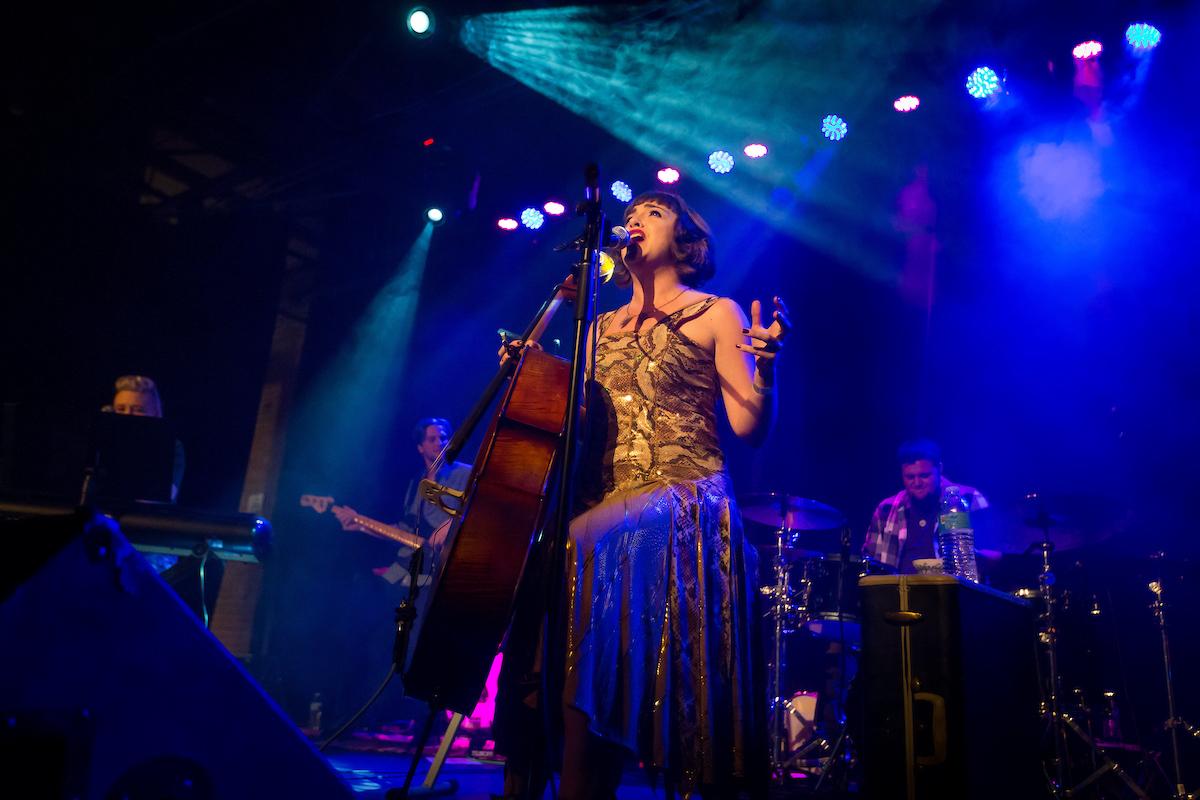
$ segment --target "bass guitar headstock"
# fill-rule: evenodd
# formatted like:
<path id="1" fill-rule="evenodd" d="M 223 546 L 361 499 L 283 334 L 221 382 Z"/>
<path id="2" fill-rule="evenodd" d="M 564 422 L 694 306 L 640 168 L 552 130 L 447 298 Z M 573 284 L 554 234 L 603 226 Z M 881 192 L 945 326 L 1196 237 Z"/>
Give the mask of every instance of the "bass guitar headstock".
<path id="1" fill-rule="evenodd" d="M 308 494 L 303 494 L 300 498 L 300 506 L 303 507 L 311 508 L 318 513 L 325 513 L 334 503 L 334 498 L 330 496 L 324 496 Z"/>

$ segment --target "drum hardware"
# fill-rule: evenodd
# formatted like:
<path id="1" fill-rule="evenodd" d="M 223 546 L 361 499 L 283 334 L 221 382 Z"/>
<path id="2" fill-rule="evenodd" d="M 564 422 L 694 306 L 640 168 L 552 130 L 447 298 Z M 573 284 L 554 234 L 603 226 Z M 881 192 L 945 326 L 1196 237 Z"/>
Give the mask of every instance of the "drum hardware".
<path id="1" fill-rule="evenodd" d="M 847 620 L 843 605 L 844 588 L 858 575 L 846 576 L 849 554 L 849 530 L 840 511 L 817 501 L 783 494 L 770 493 L 748 496 L 739 502 L 749 539 L 762 550 L 770 552 L 774 582 L 759 589 L 769 603 L 764 617 L 773 620 L 772 658 L 769 664 L 771 773 L 773 780 L 783 782 L 792 771 L 820 773 L 823 783 L 846 748 L 844 704 L 847 649 L 855 643 L 847 642 Z M 835 713 L 841 731 L 833 744 L 817 734 L 797 746 L 791 731 L 797 724 L 810 724 L 791 699 L 783 696 L 784 637 L 801 630 L 819 638 L 840 641 L 841 679 Z M 833 608 L 816 608 L 814 592 L 833 591 Z M 793 584 L 792 571 L 798 568 L 798 576 Z M 769 536 L 761 527 L 770 526 Z"/>
<path id="2" fill-rule="evenodd" d="M 807 618 L 808 591 L 812 586 L 807 580 L 807 570 L 802 574 L 800 591 L 793 590 L 790 583 L 790 562 L 787 545 L 794 533 L 781 526 L 776 532 L 776 546 L 773 560 L 774 584 L 760 589 L 769 600 L 769 606 L 765 616 L 773 619 L 773 656 L 769 666 L 769 676 L 771 696 L 771 733 L 770 737 L 771 755 L 771 774 L 778 780 L 782 779 L 786 767 L 782 752 L 786 749 L 787 737 L 788 715 L 798 716 L 789 699 L 783 697 L 781 683 L 784 669 L 783 652 L 784 636 L 797 630 Z"/>
<path id="3" fill-rule="evenodd" d="M 1055 525 L 1055 518 L 1046 511 L 1044 503 L 1036 492 L 1025 496 L 1035 511 L 1028 523 L 1042 529 L 1042 540 L 1029 546 L 1029 551 L 1037 550 L 1041 557 L 1041 570 L 1038 577 L 1038 596 L 1040 600 L 1038 640 L 1044 648 L 1048 671 L 1042 686 L 1045 695 L 1042 705 L 1043 714 L 1048 715 L 1048 734 L 1052 736 L 1054 745 L 1053 774 L 1050 778 L 1050 789 L 1055 798 L 1077 797 L 1083 790 L 1109 775 L 1119 779 L 1136 797 L 1148 800 L 1149 796 L 1123 769 L 1098 747 L 1092 737 L 1062 707 L 1062 682 L 1058 664 L 1058 630 L 1055 612 L 1056 605 L 1062 602 L 1056 595 L 1050 554 L 1056 549 L 1049 530 Z M 1088 751 L 1092 771 L 1078 783 L 1068 786 L 1067 778 L 1070 762 L 1068 743 L 1069 733 Z"/>
<path id="4" fill-rule="evenodd" d="M 1181 727 L 1186 731 L 1196 736 L 1196 728 L 1177 716 L 1173 680 L 1173 673 L 1166 619 L 1167 604 L 1164 599 L 1164 582 L 1160 574 L 1159 579 L 1149 582 L 1148 587 L 1155 599 L 1150 606 L 1158 625 L 1161 639 L 1167 701 L 1168 717 L 1164 725 L 1170 736 L 1174 768 L 1174 789 L 1173 800 L 1188 800 L 1189 796 L 1183 780 L 1179 746 L 1179 731 Z M 1165 554 L 1160 552 L 1153 556 L 1160 561 L 1164 558 Z"/>

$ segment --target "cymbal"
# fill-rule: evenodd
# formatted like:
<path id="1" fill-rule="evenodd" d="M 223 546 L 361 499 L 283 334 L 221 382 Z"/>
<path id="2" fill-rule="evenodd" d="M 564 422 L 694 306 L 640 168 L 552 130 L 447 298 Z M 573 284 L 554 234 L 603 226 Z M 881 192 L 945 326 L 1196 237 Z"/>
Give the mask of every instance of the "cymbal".
<path id="1" fill-rule="evenodd" d="M 800 531 L 792 530 L 783 532 L 783 555 L 793 561 L 809 559 L 838 560 L 842 549 L 841 530 L 811 531 Z M 746 528 L 747 539 L 761 551 L 776 553 L 779 544 L 778 529 L 771 529 L 758 525 L 751 525 Z"/>
<path id="2" fill-rule="evenodd" d="M 845 525 L 846 519 L 841 512 L 819 501 L 773 492 L 748 495 L 738 501 L 743 521 L 758 523 L 777 530 L 781 528 L 791 531 L 826 531 L 838 529 Z"/>
<path id="3" fill-rule="evenodd" d="M 985 533 L 977 526 L 975 533 L 975 548 L 981 551 L 993 551 L 1005 554 L 1025 554 L 1043 541 L 1045 533 L 1040 529 L 1019 525 L 1008 525 Z M 1078 529 L 1060 528 L 1051 533 L 1050 539 L 1056 552 L 1081 549 L 1108 537 L 1100 537 Z"/>
<path id="4" fill-rule="evenodd" d="M 1078 550 L 1105 541 L 1118 532 L 1122 516 L 1113 501 L 1107 498 L 1082 494 L 1047 494 L 1032 493 L 1015 501 L 1001 504 L 975 514 L 975 548 L 1009 554 L 1025 554 L 1048 537 L 1056 551 Z"/>

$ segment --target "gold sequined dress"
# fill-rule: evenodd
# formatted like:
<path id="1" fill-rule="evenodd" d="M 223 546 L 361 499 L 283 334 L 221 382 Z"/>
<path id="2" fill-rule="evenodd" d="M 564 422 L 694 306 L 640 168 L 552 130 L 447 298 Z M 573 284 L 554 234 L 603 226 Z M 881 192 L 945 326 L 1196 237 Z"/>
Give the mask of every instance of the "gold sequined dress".
<path id="1" fill-rule="evenodd" d="M 599 316 L 594 382 L 589 397 L 591 471 L 583 481 L 587 510 L 572 521 L 567 557 L 567 614 L 566 701 L 589 716 L 592 731 L 629 749 L 647 766 L 665 772 L 685 795 L 712 787 L 714 796 L 744 787 L 752 791 L 765 776 L 765 706 L 757 632 L 756 556 L 745 540 L 718 439 L 716 409 L 718 382 L 713 357 L 679 330 L 685 322 L 706 313 L 718 298 L 711 297 L 673 313 L 646 332 L 608 335 L 614 312 Z"/>

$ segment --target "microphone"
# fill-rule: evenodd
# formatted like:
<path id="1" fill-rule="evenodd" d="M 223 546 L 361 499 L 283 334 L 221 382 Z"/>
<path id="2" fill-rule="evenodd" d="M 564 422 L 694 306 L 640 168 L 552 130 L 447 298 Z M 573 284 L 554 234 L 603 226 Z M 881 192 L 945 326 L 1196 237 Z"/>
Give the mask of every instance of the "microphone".
<path id="1" fill-rule="evenodd" d="M 637 244 L 631 241 L 631 235 L 628 229 L 623 226 L 615 226 L 611 229 L 610 236 L 610 246 L 631 248 L 629 252 L 633 252 L 632 248 L 636 248 Z M 553 249 L 556 251 L 562 251 L 574 249 L 577 250 L 584 246 L 584 237 L 581 233 L 581 235 L 570 241 L 557 245 Z"/>
<path id="2" fill-rule="evenodd" d="M 624 261 L 628 262 L 637 260 L 641 256 L 639 243 L 632 240 L 630 231 L 623 226 L 614 226 L 611 231 L 615 246 L 622 247 L 626 249 Z"/>

